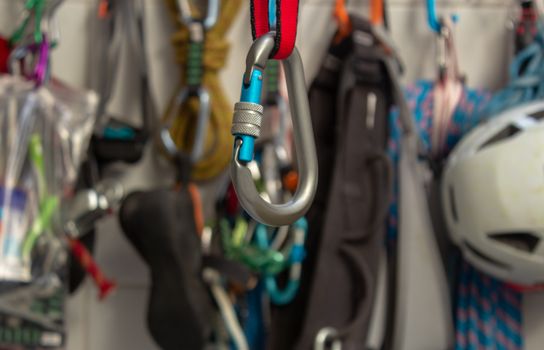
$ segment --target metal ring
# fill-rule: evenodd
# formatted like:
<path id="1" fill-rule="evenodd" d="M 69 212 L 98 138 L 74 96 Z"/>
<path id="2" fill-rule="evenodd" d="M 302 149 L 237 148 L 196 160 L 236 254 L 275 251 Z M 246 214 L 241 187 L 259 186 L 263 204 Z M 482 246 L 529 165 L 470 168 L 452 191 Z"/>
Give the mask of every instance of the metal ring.
<path id="1" fill-rule="evenodd" d="M 325 327 L 320 330 L 317 335 L 314 342 L 314 350 L 328 350 L 326 349 L 335 350 L 342 350 L 342 344 L 338 337 L 338 332 L 335 328 L 331 327 Z"/>
<path id="2" fill-rule="evenodd" d="M 204 27 L 207 31 L 214 26 L 217 22 L 219 15 L 220 0 L 208 0 L 208 5 L 206 17 L 202 21 Z M 192 16 L 191 11 L 190 5 L 188 0 L 177 0 L 178 8 L 180 12 L 180 18 L 183 24 L 189 26 L 198 20 Z"/>
<path id="3" fill-rule="evenodd" d="M 210 95 L 206 88 L 200 87 L 195 94 L 199 100 L 199 109 L 197 127 L 195 131 L 193 148 L 192 148 L 190 156 L 192 162 L 194 163 L 200 160 L 203 156 L 206 133 L 209 122 L 211 112 L 210 107 Z M 163 147 L 170 156 L 175 157 L 181 153 L 172 137 L 169 130 L 172 125 L 175 114 L 176 108 L 172 108 L 163 125 L 159 133 L 159 138 Z M 175 103 L 178 107 L 183 105 L 186 100 L 190 97 L 190 92 L 187 88 L 182 90 L 176 99 Z"/>

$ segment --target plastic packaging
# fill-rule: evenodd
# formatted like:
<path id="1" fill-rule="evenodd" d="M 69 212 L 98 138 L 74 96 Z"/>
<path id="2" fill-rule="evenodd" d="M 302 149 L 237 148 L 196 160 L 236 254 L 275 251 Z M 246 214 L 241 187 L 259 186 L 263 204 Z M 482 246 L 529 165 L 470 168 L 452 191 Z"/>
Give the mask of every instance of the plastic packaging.
<path id="1" fill-rule="evenodd" d="M 36 89 L 35 84 L 17 76 L 0 75 L 0 348 L 5 349 L 6 344 L 28 348 L 59 348 L 64 341 L 62 300 L 64 293 L 63 281 L 65 277 L 67 253 L 60 210 L 62 200 L 72 196 L 79 167 L 87 149 L 94 123 L 98 99 L 94 93 L 75 90 L 53 79 L 46 85 Z M 18 323 L 17 328 L 10 325 L 15 318 Z"/>

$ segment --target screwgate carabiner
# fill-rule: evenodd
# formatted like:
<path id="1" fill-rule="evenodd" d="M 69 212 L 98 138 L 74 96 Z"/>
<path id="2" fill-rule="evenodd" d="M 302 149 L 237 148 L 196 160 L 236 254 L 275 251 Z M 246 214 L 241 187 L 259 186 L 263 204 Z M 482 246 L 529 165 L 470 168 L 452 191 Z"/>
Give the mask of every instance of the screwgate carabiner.
<path id="1" fill-rule="evenodd" d="M 274 33 L 271 32 L 256 39 L 248 52 L 240 102 L 236 104 L 231 132 L 235 137 L 234 155 L 231 165 L 231 175 L 235 189 L 241 204 L 251 217 L 260 222 L 270 226 L 279 226 L 290 225 L 305 214 L 311 206 L 317 186 L 317 180 L 318 172 L 315 146 L 302 62 L 296 47 L 287 59 L 282 61 L 284 67 L 290 105 L 292 113 L 294 137 L 299 175 L 299 182 L 293 198 L 286 203 L 280 204 L 272 204 L 263 199 L 257 190 L 247 163 L 253 160 L 254 145 L 255 139 L 259 137 L 263 111 L 263 107 L 260 103 L 264 69 L 274 47 Z"/>

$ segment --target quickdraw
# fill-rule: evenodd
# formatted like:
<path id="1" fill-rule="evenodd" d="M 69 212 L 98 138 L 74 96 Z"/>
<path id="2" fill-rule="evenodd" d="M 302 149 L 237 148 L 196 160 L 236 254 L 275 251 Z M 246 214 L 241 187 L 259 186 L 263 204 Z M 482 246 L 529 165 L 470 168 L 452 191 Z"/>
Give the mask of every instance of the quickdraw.
<path id="1" fill-rule="evenodd" d="M 176 154 L 178 148 L 190 156 L 192 164 L 192 178 L 196 180 L 208 180 L 220 175 L 228 165 L 230 157 L 230 146 L 232 139 L 229 132 L 230 116 L 229 103 L 222 90 L 218 76 L 219 69 L 224 65 L 228 52 L 228 44 L 224 38 L 241 4 L 241 0 L 231 0 L 227 1 L 213 0 L 208 1 L 208 11 L 205 18 L 194 17 L 190 2 L 186 0 L 166 0 L 169 9 L 180 29 L 173 36 L 173 43 L 176 53 L 176 60 L 183 68 L 180 91 L 173 98 L 165 114 L 161 136 L 161 142 L 169 155 Z"/>
<path id="2" fill-rule="evenodd" d="M 207 88 L 202 85 L 203 75 L 203 63 L 204 43 L 206 32 L 216 24 L 217 20 L 218 10 L 220 5 L 219 0 L 211 0 L 208 4 L 208 11 L 207 16 L 203 19 L 198 19 L 191 16 L 191 9 L 187 1 L 179 0 L 178 4 L 181 22 L 188 28 L 189 37 L 186 55 L 187 59 L 185 69 L 185 79 L 186 87 L 182 89 L 175 99 L 175 105 L 182 106 L 191 97 L 196 97 L 199 103 L 197 121 L 194 138 L 194 142 L 191 151 L 190 157 L 192 162 L 195 163 L 201 159 L 203 154 L 204 142 L 210 117 L 210 96 Z M 170 155 L 174 155 L 178 152 L 178 148 L 170 134 L 170 128 L 174 117 L 172 109 L 165 119 L 165 125 L 161 132 L 161 139 L 166 149 Z"/>

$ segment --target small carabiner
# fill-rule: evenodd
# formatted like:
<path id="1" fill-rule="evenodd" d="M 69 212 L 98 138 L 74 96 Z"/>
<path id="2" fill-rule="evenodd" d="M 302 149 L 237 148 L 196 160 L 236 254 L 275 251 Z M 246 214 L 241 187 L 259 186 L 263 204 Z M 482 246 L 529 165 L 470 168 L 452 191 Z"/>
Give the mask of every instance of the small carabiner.
<path id="1" fill-rule="evenodd" d="M 325 327 L 320 330 L 317 335 L 314 342 L 313 350 L 328 350 L 326 349 L 335 350 L 342 350 L 342 344 L 338 337 L 338 332 L 335 328 L 329 327 Z"/>
<path id="2" fill-rule="evenodd" d="M 197 22 L 201 22 L 206 30 L 207 30 L 214 26 L 218 19 L 219 14 L 220 0 L 209 0 L 208 4 L 206 17 L 201 20 L 195 18 L 192 15 L 191 7 L 188 0 L 177 0 L 179 11 L 180 9 L 180 19 L 186 26 L 190 28 L 193 23 Z"/>
<path id="3" fill-rule="evenodd" d="M 260 103 L 262 94 L 263 72 L 275 45 L 274 33 L 271 32 L 256 39 L 248 52 L 240 102 L 236 104 L 231 132 L 235 137 L 234 153 L 231 165 L 231 175 L 235 189 L 241 204 L 251 217 L 260 222 L 270 226 L 279 226 L 290 225 L 303 216 L 311 206 L 317 186 L 318 169 L 314 138 L 302 62 L 296 47 L 287 59 L 282 61 L 284 67 L 293 123 L 293 129 L 299 175 L 297 190 L 291 200 L 282 204 L 273 204 L 263 199 L 257 189 L 247 164 L 253 160 L 254 147 L 255 139 L 259 137 L 263 111 L 263 107 Z"/>
<path id="4" fill-rule="evenodd" d="M 293 238 L 293 243 L 289 253 L 289 280 L 282 290 L 279 286 L 274 276 L 265 274 L 264 279 L 266 289 L 272 303 L 279 305 L 284 305 L 289 303 L 295 298 L 299 288 L 302 271 L 302 263 L 305 257 L 305 250 L 304 246 L 306 238 L 308 226 L 307 220 L 303 217 L 296 221 L 291 227 Z M 266 226 L 261 224 L 256 228 L 256 242 L 261 249 L 270 249 L 270 244 L 268 238 L 268 234 Z"/>
<path id="5" fill-rule="evenodd" d="M 173 106 L 160 131 L 160 140 L 164 148 L 170 157 L 174 157 L 180 154 L 178 147 L 174 141 L 170 132 L 176 110 L 175 106 L 181 106 L 186 102 L 189 97 L 194 96 L 198 97 L 199 103 L 199 108 L 197 126 L 194 137 L 194 143 L 190 155 L 190 159 L 193 164 L 200 160 L 203 157 L 206 132 L 210 117 L 210 95 L 206 88 L 201 87 L 193 91 L 188 88 L 183 89 L 177 97 Z"/>

